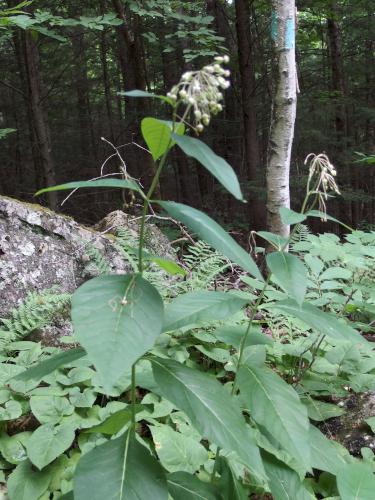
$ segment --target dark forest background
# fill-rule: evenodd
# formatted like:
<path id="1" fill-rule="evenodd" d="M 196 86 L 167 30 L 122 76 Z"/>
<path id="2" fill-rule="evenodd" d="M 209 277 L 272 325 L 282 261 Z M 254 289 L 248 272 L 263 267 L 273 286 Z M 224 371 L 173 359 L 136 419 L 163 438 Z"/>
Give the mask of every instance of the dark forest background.
<path id="1" fill-rule="evenodd" d="M 122 0 L 55 1 L 39 0 L 24 8 L 34 16 L 24 20 L 26 30 L 20 25 L 0 31 L 0 129 L 16 129 L 0 141 L 0 193 L 31 202 L 36 189 L 52 184 L 98 177 L 105 160 L 113 155 L 104 166 L 104 174 L 119 171 L 120 162 L 109 142 L 119 147 L 129 172 L 147 187 L 153 167 L 150 155 L 145 151 L 139 131 L 140 120 L 147 115 L 163 117 L 166 110 L 158 101 L 125 98 L 121 92 L 136 88 L 165 94 L 179 79 L 182 72 L 209 63 L 215 55 L 229 54 L 232 84 L 225 94 L 225 108 L 203 134 L 203 139 L 232 165 L 239 177 L 249 203 L 245 206 L 232 200 L 209 175 L 196 170 L 195 162 L 174 150 L 161 182 L 162 197 L 184 202 L 207 211 L 231 226 L 245 230 L 265 228 L 265 176 L 273 83 L 270 2 L 262 0 L 222 1 Z M 298 208 L 304 193 L 307 172 L 303 161 L 309 153 L 325 152 L 337 169 L 342 196 L 330 202 L 328 212 L 354 227 L 374 228 L 374 166 L 361 160 L 360 154 L 374 154 L 374 6 L 372 0 L 300 0 L 298 4 L 297 56 L 299 89 L 297 119 L 291 169 L 292 206 Z M 78 192 L 60 207 L 64 192 L 41 202 L 86 224 L 93 224 L 112 210 L 138 211 L 114 190 Z M 0 8 L 9 8 L 17 3 L 0 1 Z"/>

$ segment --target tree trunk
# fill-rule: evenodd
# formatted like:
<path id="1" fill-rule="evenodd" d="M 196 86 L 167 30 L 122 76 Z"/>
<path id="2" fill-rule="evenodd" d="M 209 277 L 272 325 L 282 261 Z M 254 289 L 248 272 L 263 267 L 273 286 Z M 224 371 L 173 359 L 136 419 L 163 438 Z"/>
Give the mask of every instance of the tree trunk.
<path id="1" fill-rule="evenodd" d="M 359 187 L 358 170 L 356 166 L 351 173 L 348 163 L 347 155 L 349 131 L 348 109 L 346 104 L 348 92 L 343 63 L 342 52 L 342 42 L 341 29 L 339 21 L 341 16 L 337 3 L 332 0 L 329 5 L 330 12 L 327 18 L 327 32 L 329 52 L 329 60 L 331 72 L 331 88 L 332 96 L 335 112 L 335 141 L 332 148 L 332 162 L 337 165 L 339 174 L 339 181 L 342 186 L 347 185 L 355 189 Z M 354 226 L 358 223 L 358 204 L 356 201 L 344 203 L 342 200 L 339 206 L 339 217 L 342 221 Z"/>
<path id="2" fill-rule="evenodd" d="M 296 13 L 294 0 L 273 0 L 272 36 L 274 43 L 274 58 L 273 69 L 275 73 L 274 78 L 274 91 L 270 134 L 268 148 L 267 183 L 267 226 L 269 231 L 287 237 L 289 233 L 289 226 L 282 223 L 279 211 L 283 207 L 290 208 L 289 177 L 291 154 L 293 140 L 297 98 L 297 82 L 295 58 L 295 19 Z"/>
<path id="3" fill-rule="evenodd" d="M 253 181 L 256 179 L 257 171 L 259 164 L 259 149 L 257 133 L 256 117 L 255 80 L 252 40 L 250 28 L 250 9 L 248 0 L 235 0 L 236 16 L 236 27 L 238 43 L 239 68 L 241 80 L 241 87 L 245 150 L 246 170 L 248 180 Z"/>
<path id="4" fill-rule="evenodd" d="M 49 125 L 43 107 L 41 91 L 42 86 L 39 68 L 39 53 L 37 45 L 32 36 L 31 32 L 25 30 L 24 39 L 24 52 L 28 89 L 28 93 L 31 110 L 33 126 L 41 160 L 44 178 L 44 180 L 47 186 L 52 186 L 56 184 L 55 175 L 55 166 L 52 154 Z M 48 192 L 47 197 L 48 205 L 52 210 L 56 210 L 57 206 L 57 197 L 56 192 Z"/>
<path id="5" fill-rule="evenodd" d="M 90 108 L 89 85 L 87 64 L 86 49 L 86 45 L 84 35 L 84 30 L 80 25 L 74 29 L 71 39 L 74 59 L 74 75 L 76 94 L 76 109 L 79 127 L 79 147 L 80 151 L 78 157 L 80 165 L 80 169 L 84 177 L 89 177 L 93 173 L 90 168 L 92 165 L 91 159 L 97 157 L 96 152 L 96 145 L 92 123 Z"/>
<path id="6" fill-rule="evenodd" d="M 132 19 L 126 18 L 124 6 L 120 0 L 111 0 L 118 17 L 124 23 L 118 27 L 119 40 L 119 53 L 125 90 L 137 89 L 142 90 L 146 90 L 146 78 L 144 62 L 144 55 L 141 40 L 141 21 L 138 15 L 134 15 Z M 140 150 L 136 150 L 136 164 L 144 166 L 141 173 L 141 179 L 146 186 L 150 185 L 151 181 L 155 174 L 155 165 L 150 154 L 145 154 Z M 137 123 L 139 119 L 148 113 L 149 109 L 149 105 L 146 99 L 136 99 L 131 103 L 127 100 L 126 108 L 131 107 L 136 110 L 133 136 L 139 137 L 139 131 L 140 123 Z M 160 197 L 160 186 L 158 185 L 153 196 L 156 198 Z"/>

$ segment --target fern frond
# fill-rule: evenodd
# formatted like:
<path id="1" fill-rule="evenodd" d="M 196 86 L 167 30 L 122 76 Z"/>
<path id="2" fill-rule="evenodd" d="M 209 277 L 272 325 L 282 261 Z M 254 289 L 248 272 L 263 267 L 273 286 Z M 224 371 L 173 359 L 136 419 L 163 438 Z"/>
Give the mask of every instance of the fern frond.
<path id="1" fill-rule="evenodd" d="M 93 245 L 87 243 L 85 250 L 86 254 L 90 257 L 90 263 L 94 266 L 99 274 L 106 274 L 111 272 L 111 268 L 109 264 L 106 260 L 101 252 Z"/>
<path id="2" fill-rule="evenodd" d="M 296 225 L 295 231 L 291 239 L 289 246 L 291 251 L 294 251 L 294 246 L 295 244 L 307 241 L 312 233 L 308 226 L 304 224 L 301 223 Z"/>
<path id="3" fill-rule="evenodd" d="M 138 245 L 138 239 L 134 237 L 134 236 L 129 229 L 124 227 L 121 227 L 117 229 L 115 245 L 117 249 L 121 254 L 125 261 L 129 263 L 134 273 L 138 268 L 136 251 L 134 250 Z"/>
<path id="4" fill-rule="evenodd" d="M 11 310 L 7 319 L 0 319 L 0 347 L 5 348 L 12 342 L 25 337 L 33 331 L 51 323 L 56 313 L 60 312 L 70 301 L 71 294 L 65 293 L 56 293 L 56 286 L 38 293 L 34 292 L 29 293 L 23 302 L 17 307 Z"/>

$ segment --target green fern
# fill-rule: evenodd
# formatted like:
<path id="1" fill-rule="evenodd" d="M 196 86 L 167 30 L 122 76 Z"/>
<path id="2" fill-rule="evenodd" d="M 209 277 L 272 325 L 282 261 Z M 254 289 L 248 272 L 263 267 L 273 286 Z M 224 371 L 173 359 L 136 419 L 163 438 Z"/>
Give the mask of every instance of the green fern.
<path id="1" fill-rule="evenodd" d="M 111 268 L 109 264 L 106 260 L 103 255 L 95 246 L 91 244 L 87 244 L 85 251 L 88 256 L 89 256 L 90 260 L 90 264 L 93 265 L 99 274 L 107 274 L 111 272 Z"/>
<path id="2" fill-rule="evenodd" d="M 131 233 L 129 229 L 124 227 L 120 227 L 117 231 L 116 237 L 116 241 L 115 245 L 117 249 L 121 254 L 125 261 L 129 263 L 133 271 L 136 272 L 138 268 L 136 251 L 135 250 L 138 245 L 138 240 Z"/>
<path id="3" fill-rule="evenodd" d="M 306 242 L 309 238 L 312 233 L 308 226 L 300 223 L 299 225 L 298 223 L 295 229 L 295 232 L 292 237 L 289 246 L 291 251 L 294 251 L 294 246 L 302 242 Z"/>
<path id="4" fill-rule="evenodd" d="M 4 349 L 12 342 L 25 337 L 35 330 L 47 325 L 51 323 L 55 315 L 62 310 L 70 301 L 70 294 L 66 293 L 56 293 L 56 287 L 39 292 L 30 292 L 22 303 L 17 307 L 11 310 L 7 319 L 0 319 L 0 347 Z"/>
<path id="5" fill-rule="evenodd" d="M 197 243 L 188 247 L 188 254 L 185 256 L 184 261 L 189 270 L 188 280 L 179 284 L 180 293 L 187 290 L 199 290 L 209 288 L 215 279 L 225 271 L 231 264 L 218 252 L 214 250 L 206 243 L 202 241 L 197 241 Z"/>

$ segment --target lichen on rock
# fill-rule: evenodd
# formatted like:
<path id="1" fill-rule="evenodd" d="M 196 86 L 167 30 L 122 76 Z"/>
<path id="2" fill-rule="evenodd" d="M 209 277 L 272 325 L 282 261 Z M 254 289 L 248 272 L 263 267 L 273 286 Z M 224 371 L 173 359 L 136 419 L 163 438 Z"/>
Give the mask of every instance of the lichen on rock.
<path id="1" fill-rule="evenodd" d="M 71 293 L 85 281 L 98 274 L 91 262 L 90 250 L 94 249 L 108 265 L 108 272 L 119 273 L 128 273 L 131 269 L 116 245 L 113 236 L 106 234 L 106 229 L 100 229 L 101 232 L 82 226 L 70 218 L 53 212 L 38 205 L 33 205 L 9 198 L 0 196 L 0 317 L 6 318 L 8 313 L 24 301 L 29 292 L 34 291 L 39 292 L 56 286 L 61 293 Z M 52 325 L 40 332 L 40 338 L 46 345 L 56 345 L 56 338 L 71 333 L 71 326 L 67 321 L 62 324 L 57 321 L 56 325 Z M 161 232 L 157 228 L 150 231 L 159 235 L 151 240 L 160 241 L 165 255 L 173 255 L 173 250 Z M 128 217 L 121 212 L 116 215 L 123 221 Z M 136 238 L 138 224 L 131 227 Z"/>

